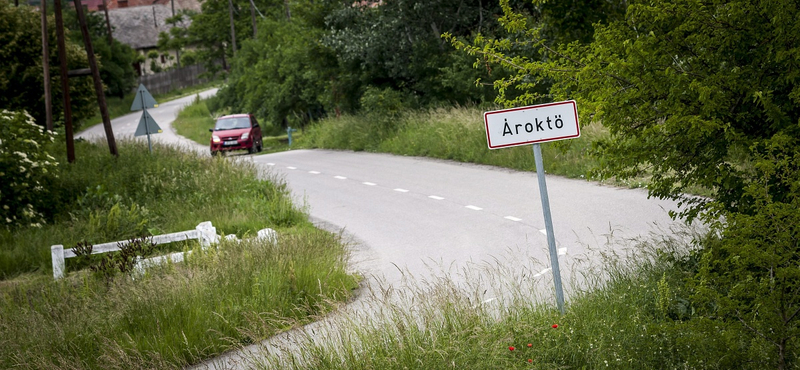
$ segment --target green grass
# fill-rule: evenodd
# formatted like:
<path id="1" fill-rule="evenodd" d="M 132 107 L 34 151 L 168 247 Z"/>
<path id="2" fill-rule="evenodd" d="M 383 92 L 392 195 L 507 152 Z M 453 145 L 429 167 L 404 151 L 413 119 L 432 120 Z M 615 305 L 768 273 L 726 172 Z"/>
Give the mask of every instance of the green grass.
<path id="1" fill-rule="evenodd" d="M 133 102 L 135 96 L 135 92 L 131 92 L 121 99 L 115 96 L 105 96 L 110 119 L 113 119 L 131 113 L 130 108 Z M 206 83 L 200 84 L 182 89 L 173 90 L 167 93 L 153 95 L 154 99 L 158 102 L 164 102 L 182 97 L 191 95 L 201 91 L 209 89 L 219 85 L 221 81 L 211 81 Z M 98 107 L 97 110 L 93 116 L 88 118 L 81 122 L 79 128 L 86 128 L 94 124 L 102 123 L 102 118 Z"/>
<path id="2" fill-rule="evenodd" d="M 517 271 L 517 279 L 505 287 L 517 298 L 483 303 L 486 286 L 474 285 L 474 291 L 465 291 L 445 278 L 427 285 L 417 284 L 405 287 L 400 304 L 383 292 L 374 298 L 374 316 L 344 321 L 345 332 L 300 343 L 301 352 L 291 359 L 269 358 L 263 366 L 267 368 L 322 369 L 674 369 L 751 369 L 776 368 L 775 349 L 763 339 L 749 332 L 736 322 L 724 322 L 694 315 L 686 300 L 689 291 L 682 281 L 691 271 L 691 264 L 687 263 L 685 246 L 666 236 L 660 243 L 636 246 L 650 251 L 633 260 L 604 261 L 610 267 L 602 271 L 604 279 L 587 272 L 585 290 L 570 294 L 565 315 L 559 314 L 551 305 L 531 297 L 530 277 L 520 276 L 524 266 L 505 266 L 510 271 Z M 507 272 L 502 268 L 489 268 L 489 272 L 508 282 Z M 584 271 L 596 272 L 585 266 Z"/>
<path id="3" fill-rule="evenodd" d="M 64 158 L 58 158 L 60 163 L 58 181 L 53 183 L 51 221 L 42 227 L 0 231 L 0 278 L 8 278 L 24 272 L 49 269 L 50 264 L 49 245 L 62 244 L 69 248 L 83 240 L 98 243 L 120 240 L 143 234 L 159 234 L 193 229 L 201 221 L 212 221 L 218 230 L 227 234 L 252 235 L 258 230 L 267 227 L 281 229 L 307 224 L 305 213 L 291 203 L 285 185 L 269 178 L 258 179 L 255 165 L 236 164 L 223 160 L 201 159 L 176 147 L 158 146 L 154 148 L 154 155 L 149 155 L 146 144 L 122 141 L 119 158 L 112 157 L 100 146 L 89 143 L 76 143 L 76 163 L 69 166 Z"/>
<path id="4" fill-rule="evenodd" d="M 417 111 L 407 111 L 393 118 L 380 118 L 373 116 L 346 116 L 324 119 L 308 128 L 300 144 L 306 147 L 374 151 L 413 156 L 422 156 L 498 166 L 528 171 L 536 169 L 531 147 L 527 146 L 494 150 L 488 150 L 482 118 L 483 112 L 475 107 L 454 107 Z M 542 144 L 546 172 L 574 178 L 586 178 L 596 162 L 589 154 L 592 141 L 607 134 L 599 123 L 583 126 L 581 138 L 559 142 Z"/>
<path id="5" fill-rule="evenodd" d="M 203 145 L 209 145 L 211 134 L 208 130 L 213 128 L 215 123 L 214 115 L 212 115 L 208 108 L 205 100 L 201 100 L 198 94 L 192 104 L 187 106 L 182 110 L 179 113 L 172 125 L 178 134 Z"/>
<path id="6" fill-rule="evenodd" d="M 43 369 L 127 369 L 180 368 L 245 344 L 252 343 L 330 311 L 350 296 L 350 291 L 357 286 L 357 277 L 346 273 L 347 252 L 339 237 L 313 228 L 303 210 L 292 204 L 284 184 L 250 164 L 215 158 L 202 158 L 169 146 L 156 146 L 150 155 L 145 144 L 121 140 L 119 159 L 109 155 L 102 145 L 84 142 L 76 143 L 77 163 L 69 164 L 61 157 L 57 179 L 52 184 L 50 220 L 45 226 L 0 231 L 0 343 L 0 368 Z M 149 270 L 144 277 L 135 278 L 121 274 L 110 280 L 92 274 L 78 258 L 67 260 L 67 278 L 53 282 L 49 251 L 51 244 L 64 244 L 66 249 L 83 240 L 97 243 L 120 240 L 143 234 L 158 234 L 193 229 L 201 221 L 212 221 L 219 233 L 250 237 L 268 226 L 278 231 L 280 242 L 251 241 L 229 243 L 203 251 L 195 243 L 179 244 L 171 249 L 194 249 L 186 262 Z"/>

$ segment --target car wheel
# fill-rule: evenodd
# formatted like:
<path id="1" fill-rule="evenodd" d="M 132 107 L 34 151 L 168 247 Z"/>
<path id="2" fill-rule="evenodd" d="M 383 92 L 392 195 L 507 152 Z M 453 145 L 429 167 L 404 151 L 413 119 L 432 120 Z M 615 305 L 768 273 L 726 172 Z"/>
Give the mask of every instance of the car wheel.
<path id="1" fill-rule="evenodd" d="M 263 140 L 259 140 L 258 146 L 257 148 L 257 152 L 262 152 L 263 148 Z"/>
<path id="2" fill-rule="evenodd" d="M 210 151 L 211 156 L 214 157 L 212 156 L 216 156 L 220 153 L 217 151 L 212 151 L 214 150 Z"/>
<path id="3" fill-rule="evenodd" d="M 254 154 L 256 151 L 256 146 L 255 141 L 252 146 L 249 148 L 247 150 L 249 154 Z"/>

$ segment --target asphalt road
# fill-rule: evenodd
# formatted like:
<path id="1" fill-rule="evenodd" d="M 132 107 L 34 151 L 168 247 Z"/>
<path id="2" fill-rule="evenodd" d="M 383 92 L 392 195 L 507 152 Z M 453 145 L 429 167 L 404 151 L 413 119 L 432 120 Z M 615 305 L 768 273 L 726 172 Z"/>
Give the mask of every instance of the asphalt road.
<path id="1" fill-rule="evenodd" d="M 537 264 L 524 265 L 525 260 L 539 261 L 542 269 L 549 267 L 549 255 L 536 173 L 514 171 L 492 167 L 421 158 L 368 153 L 319 150 L 295 150 L 252 157 L 254 162 L 267 167 L 286 180 L 299 203 L 305 201 L 313 217 L 357 236 L 368 248 L 361 259 L 370 261 L 362 266 L 390 283 L 399 282 L 405 272 L 428 279 L 432 273 L 459 271 L 471 265 L 514 264 L 539 272 Z M 587 255 L 589 250 L 615 248 L 615 244 L 606 244 L 611 233 L 616 241 L 662 232 L 674 224 L 666 212 L 677 207 L 674 202 L 648 199 L 645 191 L 604 186 L 591 182 L 548 176 L 547 181 L 556 241 L 561 259 Z"/>
<path id="2" fill-rule="evenodd" d="M 161 102 L 157 108 L 149 108 L 148 112 L 162 129 L 163 133 L 150 135 L 153 143 L 170 144 L 175 144 L 183 146 L 190 150 L 194 150 L 200 152 L 208 152 L 208 146 L 195 143 L 181 136 L 176 134 L 171 125 L 178 113 L 183 107 L 191 104 L 197 94 L 194 94 L 189 96 L 167 102 Z M 142 115 L 142 111 L 136 111 L 129 114 L 111 120 L 112 128 L 116 139 L 133 138 Z M 106 140 L 104 128 L 102 124 L 97 124 L 77 134 L 76 137 L 91 140 Z M 214 95 L 218 89 L 214 88 L 199 93 L 202 99 Z M 146 136 L 135 137 L 138 140 L 147 140 Z"/>
<path id="3" fill-rule="evenodd" d="M 398 291 L 443 277 L 483 290 L 486 303 L 510 293 L 505 285 L 485 277 L 481 271 L 509 271 L 512 279 L 523 280 L 548 299 L 553 290 L 548 248 L 536 174 L 477 165 L 430 159 L 359 152 L 316 150 L 295 150 L 273 154 L 236 156 L 252 161 L 287 183 L 296 201 L 306 205 L 313 220 L 331 230 L 341 230 L 353 240 L 353 267 L 364 276 L 370 289 Z M 676 225 L 668 216 L 668 211 L 677 209 L 675 202 L 649 199 L 643 190 L 602 186 L 592 182 L 548 176 L 547 180 L 554 230 L 567 297 L 600 268 L 609 254 L 626 254 L 626 240 L 663 234 Z M 287 333 L 240 352 L 233 352 L 201 364 L 195 368 L 250 368 L 264 352 L 280 357 L 283 352 L 297 351 L 300 338 L 307 338 L 324 326 L 327 333 L 340 330 L 332 318 L 319 323 Z M 207 155 L 207 146 L 194 143 L 174 133 L 170 125 L 180 108 L 190 103 L 194 95 L 148 110 L 165 132 L 153 136 L 154 143 L 178 144 Z M 138 112 L 111 121 L 117 138 L 133 135 L 142 113 Z M 102 126 L 98 124 L 77 136 L 89 139 L 104 138 Z M 357 302 L 341 312 L 344 316 L 370 310 L 368 304 Z M 213 95 L 213 90 L 200 95 Z"/>

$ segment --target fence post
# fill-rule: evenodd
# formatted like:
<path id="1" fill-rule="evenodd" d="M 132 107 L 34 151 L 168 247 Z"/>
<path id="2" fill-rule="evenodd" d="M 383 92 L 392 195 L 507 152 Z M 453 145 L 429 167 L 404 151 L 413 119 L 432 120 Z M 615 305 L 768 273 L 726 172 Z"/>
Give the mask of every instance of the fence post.
<path id="1" fill-rule="evenodd" d="M 63 245 L 52 245 L 51 248 L 51 256 L 52 260 L 53 272 L 54 279 L 59 279 L 64 276 L 65 268 L 65 262 Z"/>

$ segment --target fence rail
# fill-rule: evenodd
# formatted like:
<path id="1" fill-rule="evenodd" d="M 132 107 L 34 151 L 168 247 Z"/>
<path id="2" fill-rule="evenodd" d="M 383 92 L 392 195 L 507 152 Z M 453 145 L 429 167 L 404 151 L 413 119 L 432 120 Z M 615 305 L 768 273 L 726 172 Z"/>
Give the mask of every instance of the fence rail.
<path id="1" fill-rule="evenodd" d="M 154 244 L 164 244 L 187 240 L 198 240 L 203 247 L 218 242 L 219 238 L 216 234 L 216 229 L 212 226 L 210 222 L 204 222 L 197 226 L 196 230 L 191 230 L 154 236 L 151 239 Z M 74 248 L 65 250 L 63 245 L 51 245 L 51 254 L 54 279 L 59 279 L 64 277 L 65 271 L 65 259 L 70 258 L 77 257 Z M 130 242 L 126 240 L 93 245 L 91 254 L 98 254 L 119 251 L 121 247 L 126 245 Z M 178 257 L 170 255 L 170 257 L 174 262 Z"/>
<path id="2" fill-rule="evenodd" d="M 143 84 L 151 94 L 162 94 L 174 90 L 184 88 L 206 82 L 208 80 L 199 78 L 199 75 L 207 71 L 202 64 L 197 64 L 154 74 L 139 76 L 139 84 Z"/>

